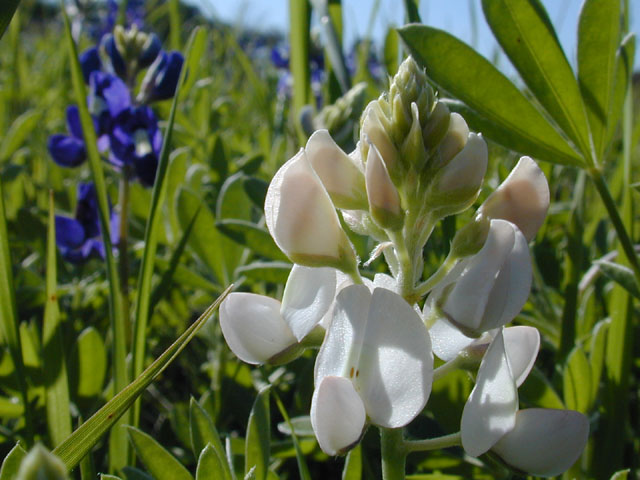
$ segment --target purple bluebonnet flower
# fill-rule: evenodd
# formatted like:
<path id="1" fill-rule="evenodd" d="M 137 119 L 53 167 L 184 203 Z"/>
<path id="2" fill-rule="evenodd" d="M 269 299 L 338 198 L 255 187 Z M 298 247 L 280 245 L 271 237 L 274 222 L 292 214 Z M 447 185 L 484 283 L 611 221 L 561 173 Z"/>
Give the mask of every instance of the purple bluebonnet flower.
<path id="1" fill-rule="evenodd" d="M 74 218 L 55 215 L 56 243 L 64 259 L 73 263 L 81 263 L 92 257 L 98 257 L 105 258 L 105 248 L 101 238 L 101 232 L 96 191 L 94 183 L 79 183 L 77 193 L 77 204 Z M 110 209 L 110 233 L 112 244 L 116 245 L 119 240 L 119 216 Z"/>
<path id="2" fill-rule="evenodd" d="M 126 63 L 120 51 L 117 46 L 114 35 L 110 33 L 102 37 L 101 47 L 109 60 L 109 64 L 110 70 L 121 78 L 126 79 L 127 77 L 127 70 Z"/>
<path id="3" fill-rule="evenodd" d="M 48 138 L 48 149 L 54 161 L 64 167 L 75 167 L 81 164 L 86 158 L 86 152 L 83 133 L 81 127 L 78 109 L 76 106 L 69 106 L 66 111 L 67 123 L 67 127 L 70 135 L 55 134 Z"/>
<path id="4" fill-rule="evenodd" d="M 87 84 L 89 83 L 90 76 L 92 72 L 96 71 L 100 71 L 102 68 L 102 64 L 99 53 L 98 48 L 92 47 L 83 52 L 79 57 L 79 60 L 83 74 L 84 79 Z"/>
<path id="5" fill-rule="evenodd" d="M 143 80 L 138 98 L 141 103 L 150 103 L 154 101 L 169 99 L 175 94 L 176 89 L 184 59 L 182 55 L 176 51 L 170 52 L 160 52 L 157 57 L 148 70 Z"/>
<path id="6" fill-rule="evenodd" d="M 125 110 L 131 106 L 131 96 L 129 90 L 123 81 L 116 76 L 108 73 L 100 72 L 93 72 L 90 77 L 90 90 L 88 100 L 88 104 L 89 110 L 94 117 L 96 125 L 97 134 L 101 136 L 108 133 L 111 129 L 112 120 Z"/>
<path id="7" fill-rule="evenodd" d="M 274 66 L 279 69 L 289 69 L 289 49 L 283 46 L 277 46 L 271 49 L 271 60 Z"/>
<path id="8" fill-rule="evenodd" d="M 114 125 L 110 135 L 111 155 L 110 160 L 116 167 L 121 168 L 128 166 L 132 168 L 135 175 L 143 185 L 152 186 L 155 178 L 158 162 L 158 158 L 162 145 L 162 137 L 157 120 L 152 110 L 147 106 L 138 106 L 124 110 L 114 121 Z"/>

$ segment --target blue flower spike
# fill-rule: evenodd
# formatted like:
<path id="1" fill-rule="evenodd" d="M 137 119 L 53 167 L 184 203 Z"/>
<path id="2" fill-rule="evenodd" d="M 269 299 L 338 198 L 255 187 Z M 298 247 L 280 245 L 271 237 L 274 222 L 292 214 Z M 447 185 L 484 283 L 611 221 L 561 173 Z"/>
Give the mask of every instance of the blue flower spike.
<path id="1" fill-rule="evenodd" d="M 151 66 L 144 77 L 138 98 L 139 102 L 147 104 L 156 101 L 169 99 L 174 96 L 184 60 L 183 56 L 176 50 L 171 52 L 161 52 Z"/>

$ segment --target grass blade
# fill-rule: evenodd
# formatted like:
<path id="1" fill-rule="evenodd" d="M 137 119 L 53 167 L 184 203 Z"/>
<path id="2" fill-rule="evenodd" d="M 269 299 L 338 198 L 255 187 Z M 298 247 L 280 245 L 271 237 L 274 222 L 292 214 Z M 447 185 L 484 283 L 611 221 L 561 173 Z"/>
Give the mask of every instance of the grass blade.
<path id="1" fill-rule="evenodd" d="M 0 39 L 1 39 L 7 28 L 21 0 L 3 0 L 0 6 Z"/>
<path id="2" fill-rule="evenodd" d="M 86 100 L 87 96 L 82 71 L 78 58 L 77 47 L 72 36 L 70 22 L 65 10 L 64 3 L 60 2 L 65 24 L 65 34 L 67 41 L 73 88 L 80 116 L 91 174 L 96 190 L 102 239 L 105 249 L 107 277 L 109 285 L 109 303 L 110 321 L 114 340 L 112 350 L 114 391 L 119 393 L 128 383 L 128 374 L 126 364 L 126 327 L 128 320 L 123 311 L 124 306 L 121 291 L 117 267 L 113 253 L 110 232 L 110 218 L 108 197 L 102 164 L 97 145 L 97 139 L 92 119 L 87 106 Z M 123 429 L 115 428 L 111 442 L 110 465 L 111 470 L 118 470 L 126 464 L 128 459 L 128 444 L 126 440 L 126 433 Z M 121 423 L 129 423 L 128 415 L 124 415 Z"/>
<path id="3" fill-rule="evenodd" d="M 270 385 L 261 390 L 255 400 L 249 419 L 247 429 L 245 449 L 245 476 L 253 471 L 253 477 L 257 480 L 266 480 L 268 472 L 268 468 L 270 456 L 270 420 L 269 401 Z"/>
<path id="4" fill-rule="evenodd" d="M 310 9 L 308 0 L 289 0 L 290 30 L 290 68 L 293 79 L 293 100 L 294 114 L 297 116 L 305 105 L 310 104 L 311 89 L 310 82 L 309 51 L 310 35 Z M 299 129 L 301 140 L 304 135 L 301 129 Z"/>
<path id="5" fill-rule="evenodd" d="M 5 215 L 4 196 L 1 178 L 0 180 L 0 330 L 3 339 L 8 348 L 15 367 L 15 374 L 25 411 L 26 431 L 27 442 L 31 445 L 33 433 L 33 417 L 30 404 L 28 400 L 26 378 L 19 332 L 19 327 L 13 280 L 12 263 L 9 247 L 9 240 Z"/>
<path id="6" fill-rule="evenodd" d="M 298 467 L 299 475 L 301 480 L 311 480 L 311 476 L 303 453 L 298 441 L 296 433 L 285 407 L 279 397 L 274 390 L 274 398 L 281 414 L 290 430 L 290 433 L 295 451 Z"/>
<path id="7" fill-rule="evenodd" d="M 67 438 L 63 443 L 52 451 L 60 458 L 69 470 L 75 467 L 82 458 L 87 454 L 106 431 L 115 424 L 125 411 L 132 405 L 135 400 L 148 386 L 176 357 L 185 347 L 203 325 L 209 319 L 232 288 L 230 285 L 202 315 L 138 377 L 124 389 L 117 394 L 106 404 Z"/>
<path id="8" fill-rule="evenodd" d="M 162 209 L 166 196 L 167 188 L 166 175 L 169 164 L 170 152 L 173 129 L 177 107 L 187 75 L 188 69 L 183 68 L 173 100 L 169 117 L 165 131 L 153 188 L 150 210 L 145 230 L 145 247 L 138 279 L 137 290 L 137 299 L 133 338 L 133 362 L 132 376 L 137 377 L 143 369 L 146 344 L 146 333 L 148 320 L 150 315 L 152 279 L 157 248 L 159 230 L 162 220 Z M 186 65 L 192 65 L 194 61 L 191 57 L 194 43 L 207 33 L 197 27 L 191 36 L 187 50 Z M 136 427 L 139 417 L 140 405 L 137 401 L 132 412 L 131 423 Z"/>
<path id="9" fill-rule="evenodd" d="M 57 294 L 56 238 L 53 193 L 50 191 L 49 222 L 48 229 L 46 267 L 46 299 L 43 323 L 43 363 L 45 367 L 43 371 L 45 386 L 47 424 L 52 447 L 56 446 L 71 434 L 72 429 L 71 424 L 68 379 L 66 363 Z"/>

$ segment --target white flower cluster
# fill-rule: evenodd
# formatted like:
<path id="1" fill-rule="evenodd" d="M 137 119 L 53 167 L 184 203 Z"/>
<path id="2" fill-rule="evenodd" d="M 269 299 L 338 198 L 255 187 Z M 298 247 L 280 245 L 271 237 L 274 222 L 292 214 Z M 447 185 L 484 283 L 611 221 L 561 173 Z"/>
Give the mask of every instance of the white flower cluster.
<path id="1" fill-rule="evenodd" d="M 487 165 L 487 147 L 481 136 L 470 132 L 464 119 L 435 98 L 424 73 L 410 57 L 403 63 L 388 92 L 368 105 L 361 121 L 360 141 L 355 151 L 347 155 L 322 129 L 311 135 L 305 148 L 281 167 L 270 184 L 265 203 L 266 224 L 278 247 L 295 263 L 285 287 L 282 302 L 252 293 L 231 293 L 220 307 L 220 320 L 225 340 L 236 355 L 250 364 L 281 363 L 292 360 L 308 348 L 321 344 L 315 367 L 310 419 L 320 447 L 329 455 L 342 454 L 358 442 L 369 424 L 392 429 L 406 426 L 426 407 L 434 378 L 433 353 L 446 363 L 439 372 L 478 366 L 475 386 L 466 404 L 461 421 L 461 445 L 470 456 L 478 456 L 490 450 L 515 469 L 538 475 L 555 475 L 568 469 L 583 451 L 588 435 L 588 420 L 575 411 L 536 409 L 519 410 L 517 389 L 533 366 L 541 342 L 536 328 L 522 326 L 505 328 L 523 308 L 531 290 L 532 268 L 528 245 L 543 222 L 550 202 L 546 178 L 533 160 L 523 156 L 506 180 L 486 199 L 470 223 L 456 233 L 447 259 L 433 276 L 422 282 L 422 251 L 437 221 L 469 208 L 478 197 Z M 377 274 L 373 281 L 361 278 L 355 251 L 342 227 L 337 208 L 350 229 L 371 236 L 380 243 L 373 256 L 384 254 L 392 276 Z"/>

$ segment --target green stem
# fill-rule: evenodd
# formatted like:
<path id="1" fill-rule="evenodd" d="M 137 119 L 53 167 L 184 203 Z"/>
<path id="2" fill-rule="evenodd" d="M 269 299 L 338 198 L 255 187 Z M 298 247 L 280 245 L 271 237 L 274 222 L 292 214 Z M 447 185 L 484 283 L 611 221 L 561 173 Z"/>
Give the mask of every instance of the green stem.
<path id="1" fill-rule="evenodd" d="M 619 212 L 615 201 L 612 196 L 600 170 L 596 168 L 589 168 L 587 172 L 591 178 L 601 198 L 616 232 L 623 251 L 636 278 L 636 282 L 640 285 L 640 264 L 630 237 L 625 227 Z"/>
<path id="2" fill-rule="evenodd" d="M 392 429 L 380 427 L 381 441 L 382 473 L 383 480 L 404 480 L 405 476 L 405 464 L 407 452 L 401 428 L 396 429 Z"/>
<path id="3" fill-rule="evenodd" d="M 129 277 L 128 242 L 128 227 L 129 205 L 130 192 L 129 177 L 129 169 L 125 166 L 120 179 L 119 197 L 120 211 L 120 219 L 118 249 L 119 254 L 118 263 L 118 268 L 120 279 L 120 289 L 122 298 L 121 307 L 122 315 L 125 325 L 125 335 L 127 344 L 131 344 L 130 312 L 129 289 L 128 283 Z"/>
<path id="4" fill-rule="evenodd" d="M 464 362 L 464 358 L 460 356 L 456 356 L 455 358 L 445 363 L 433 371 L 433 380 L 434 382 L 439 379 L 445 376 L 449 373 L 460 368 L 461 364 Z"/>
<path id="5" fill-rule="evenodd" d="M 434 286 L 444 278 L 453 268 L 456 264 L 458 259 L 457 257 L 453 257 L 450 253 L 445 260 L 434 274 L 433 274 L 426 280 L 420 284 L 415 288 L 415 292 L 421 297 L 425 295 L 434 288 Z"/>
<path id="6" fill-rule="evenodd" d="M 412 441 L 405 441 L 405 448 L 408 453 L 414 452 L 434 450 L 461 445 L 461 432 L 457 432 L 452 434 L 447 435 L 431 439 L 418 440 Z"/>

